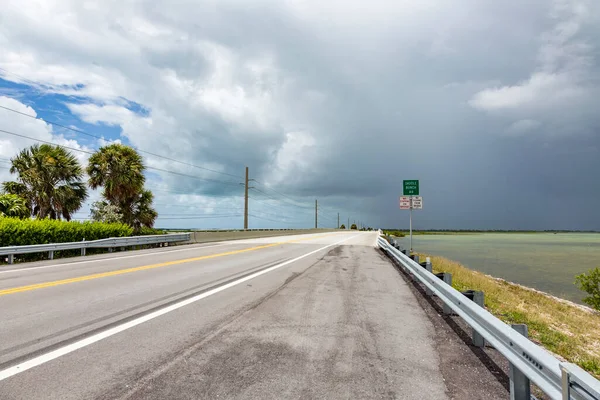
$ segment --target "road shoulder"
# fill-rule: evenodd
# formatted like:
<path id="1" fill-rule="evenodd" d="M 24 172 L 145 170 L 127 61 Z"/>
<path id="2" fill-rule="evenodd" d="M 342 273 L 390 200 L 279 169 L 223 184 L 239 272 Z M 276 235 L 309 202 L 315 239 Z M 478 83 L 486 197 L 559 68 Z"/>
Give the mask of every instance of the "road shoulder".
<path id="1" fill-rule="evenodd" d="M 144 399 L 231 398 L 257 399 L 302 398 L 360 398 L 443 399 L 448 398 L 435 345 L 433 327 L 407 284 L 384 256 L 371 246 L 337 246 L 302 273 L 291 274 L 283 285 L 255 307 L 247 311 L 206 339 L 192 346 L 178 358 L 156 369 L 133 385 L 133 390 L 122 394 L 124 398 Z"/>

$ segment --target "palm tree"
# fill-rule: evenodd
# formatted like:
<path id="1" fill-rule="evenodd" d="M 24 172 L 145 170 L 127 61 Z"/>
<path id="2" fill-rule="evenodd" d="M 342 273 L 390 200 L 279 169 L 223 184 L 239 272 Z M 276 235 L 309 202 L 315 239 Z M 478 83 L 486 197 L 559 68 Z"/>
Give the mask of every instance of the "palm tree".
<path id="1" fill-rule="evenodd" d="M 15 158 L 11 159 L 10 173 L 18 174 L 16 181 L 2 183 L 5 192 L 23 197 L 26 201 L 26 205 L 36 217 L 58 219 L 63 218 L 70 220 L 72 214 L 80 208 L 87 197 L 87 189 L 85 184 L 82 180 L 83 176 L 83 170 L 75 156 L 60 146 L 45 144 L 40 145 L 36 144 L 27 149 L 22 150 Z"/>
<path id="2" fill-rule="evenodd" d="M 126 204 L 130 202 L 131 198 L 140 193 L 145 182 L 145 178 L 143 174 L 145 167 L 142 161 L 142 157 L 132 148 L 128 146 L 120 144 L 110 144 L 112 145 L 102 147 L 90 157 L 87 169 L 89 177 L 89 184 L 92 189 L 100 187 L 104 188 L 103 195 L 108 201 L 114 204 Z"/>
<path id="3" fill-rule="evenodd" d="M 0 197 L 0 217 L 5 216 L 9 217 L 26 218 L 30 216 L 31 212 L 27 205 L 26 200 L 19 196 L 14 194 L 2 194 Z"/>
<path id="4" fill-rule="evenodd" d="M 142 227 L 152 227 L 157 216 L 157 212 L 152 207 L 153 194 L 144 188 L 145 178 L 143 173 L 145 169 L 142 158 L 134 148 L 120 144 L 113 144 L 101 148 L 90 157 L 87 172 L 89 176 L 89 185 L 94 189 L 103 186 L 103 197 L 112 205 L 117 207 L 123 222 L 138 230 Z"/>
<path id="5" fill-rule="evenodd" d="M 145 227 L 152 228 L 158 215 L 156 211 L 152 207 L 153 195 L 151 191 L 147 190 L 143 190 L 136 198 L 132 205 L 131 213 L 129 217 L 130 224 L 136 231 L 141 229 L 141 227 Z"/>

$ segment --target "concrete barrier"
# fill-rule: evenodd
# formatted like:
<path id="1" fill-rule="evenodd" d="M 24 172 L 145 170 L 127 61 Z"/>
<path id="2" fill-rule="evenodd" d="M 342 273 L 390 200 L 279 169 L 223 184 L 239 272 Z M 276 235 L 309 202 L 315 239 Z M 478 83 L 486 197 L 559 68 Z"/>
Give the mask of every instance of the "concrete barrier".
<path id="1" fill-rule="evenodd" d="M 231 240 L 249 239 L 256 238 L 270 237 L 290 235 L 310 234 L 332 232 L 345 232 L 345 230 L 325 229 L 300 229 L 298 230 L 280 230 L 258 231 L 202 231 L 192 232 L 190 243 L 201 243 Z"/>

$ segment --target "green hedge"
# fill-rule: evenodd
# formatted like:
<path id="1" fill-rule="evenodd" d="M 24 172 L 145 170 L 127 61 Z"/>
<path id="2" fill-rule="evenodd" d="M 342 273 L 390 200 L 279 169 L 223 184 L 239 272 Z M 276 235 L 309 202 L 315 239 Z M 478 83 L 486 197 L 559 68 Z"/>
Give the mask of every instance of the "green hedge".
<path id="1" fill-rule="evenodd" d="M 0 217 L 0 247 L 7 246 L 70 242 L 95 240 L 113 237 L 133 236 L 133 229 L 126 224 L 116 223 L 111 223 L 64 221 L 46 219 L 42 220 L 9 218 L 10 217 Z"/>

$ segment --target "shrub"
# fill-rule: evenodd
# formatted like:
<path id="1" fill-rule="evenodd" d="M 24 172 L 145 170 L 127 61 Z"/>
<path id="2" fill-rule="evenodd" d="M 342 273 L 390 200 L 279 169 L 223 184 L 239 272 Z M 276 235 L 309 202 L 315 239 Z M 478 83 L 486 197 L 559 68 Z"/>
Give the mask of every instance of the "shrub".
<path id="1" fill-rule="evenodd" d="M 405 237 L 405 233 L 401 231 L 395 230 L 385 230 L 384 233 L 386 235 L 400 237 Z"/>
<path id="2" fill-rule="evenodd" d="M 587 273 L 584 273 L 577 276 L 575 282 L 580 289 L 589 295 L 583 299 L 584 302 L 595 309 L 600 310 L 600 268 L 596 267 L 596 268 L 591 270 Z"/>
<path id="3" fill-rule="evenodd" d="M 134 233 L 137 235 L 158 235 L 165 234 L 168 233 L 164 231 L 159 229 L 154 228 L 142 227 L 136 232 Z"/>
<path id="4" fill-rule="evenodd" d="M 7 246 L 40 244 L 53 243 L 72 242 L 86 240 L 94 240 L 112 237 L 118 237 L 131 236 L 134 230 L 126 224 L 118 223 L 110 223 L 66 221 L 45 219 L 21 219 L 5 217 L 0 217 L 0 247 Z"/>

